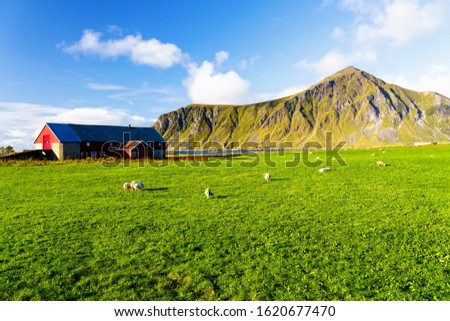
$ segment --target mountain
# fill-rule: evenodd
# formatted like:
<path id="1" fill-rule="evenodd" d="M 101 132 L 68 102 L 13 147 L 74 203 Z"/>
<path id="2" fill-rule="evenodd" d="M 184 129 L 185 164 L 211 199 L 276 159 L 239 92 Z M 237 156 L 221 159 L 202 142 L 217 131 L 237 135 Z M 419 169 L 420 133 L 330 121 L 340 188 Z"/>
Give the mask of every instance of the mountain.
<path id="1" fill-rule="evenodd" d="M 407 145 L 416 142 L 450 142 L 450 99 L 435 92 L 416 92 L 388 83 L 354 67 L 349 67 L 326 78 L 302 92 L 286 97 L 270 101 L 246 105 L 207 105 L 193 104 L 160 116 L 154 126 L 172 146 L 177 146 L 179 141 L 186 141 L 189 137 L 200 144 L 218 143 L 227 148 L 234 148 L 246 143 L 261 144 L 270 134 L 270 140 L 278 146 L 291 142 L 294 147 L 302 147 L 307 142 L 315 142 L 324 143 L 326 131 L 332 133 L 333 142 L 346 141 L 345 147 L 363 147 L 386 145 Z"/>

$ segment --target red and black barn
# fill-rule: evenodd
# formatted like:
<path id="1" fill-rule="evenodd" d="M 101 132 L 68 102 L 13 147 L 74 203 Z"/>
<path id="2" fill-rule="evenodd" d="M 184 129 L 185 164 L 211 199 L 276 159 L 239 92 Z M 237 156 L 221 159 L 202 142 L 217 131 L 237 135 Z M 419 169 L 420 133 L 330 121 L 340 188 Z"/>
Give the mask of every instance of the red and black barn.
<path id="1" fill-rule="evenodd" d="M 148 127 L 114 126 L 47 123 L 41 131 L 34 142 L 35 148 L 52 153 L 55 158 L 60 159 L 76 159 L 90 157 L 94 158 L 112 156 L 116 157 L 137 158 L 145 158 L 160 159 L 165 158 L 166 154 L 167 143 L 157 131 L 156 129 Z"/>

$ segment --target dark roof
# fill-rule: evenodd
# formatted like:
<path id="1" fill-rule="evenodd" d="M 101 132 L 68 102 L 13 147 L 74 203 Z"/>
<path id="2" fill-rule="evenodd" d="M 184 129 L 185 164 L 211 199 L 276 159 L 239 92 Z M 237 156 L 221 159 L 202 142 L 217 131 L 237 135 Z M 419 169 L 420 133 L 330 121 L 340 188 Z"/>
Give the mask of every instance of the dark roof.
<path id="1" fill-rule="evenodd" d="M 148 127 L 109 126 L 105 125 L 89 125 L 69 124 L 47 123 L 48 126 L 61 142 L 96 142 L 119 141 L 119 142 L 132 140 L 150 142 L 166 142 L 156 129 Z"/>
<path id="2" fill-rule="evenodd" d="M 62 142 L 81 142 L 81 140 L 74 131 L 71 126 L 67 124 L 51 123 L 46 123 L 58 139 Z"/>

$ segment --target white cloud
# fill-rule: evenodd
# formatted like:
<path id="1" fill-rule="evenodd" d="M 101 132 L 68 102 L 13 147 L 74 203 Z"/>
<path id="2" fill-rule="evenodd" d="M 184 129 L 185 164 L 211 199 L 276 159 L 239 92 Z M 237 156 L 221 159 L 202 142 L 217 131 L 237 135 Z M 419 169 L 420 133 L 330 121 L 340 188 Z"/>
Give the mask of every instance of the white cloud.
<path id="1" fill-rule="evenodd" d="M 307 89 L 310 86 L 301 85 L 297 85 L 299 86 L 292 86 L 282 90 L 280 92 L 276 93 L 274 98 L 286 97 L 303 91 Z"/>
<path id="2" fill-rule="evenodd" d="M 313 70 L 321 75 L 327 75 L 337 71 L 344 68 L 349 65 L 350 59 L 343 54 L 336 50 L 334 50 L 329 52 L 318 61 L 316 62 L 311 62 L 305 59 L 298 62 L 295 66 L 296 68 L 301 69 Z"/>
<path id="3" fill-rule="evenodd" d="M 309 70 L 313 71 L 317 73 L 321 76 L 326 76 L 343 69 L 348 66 L 352 65 L 356 65 L 362 62 L 373 62 L 377 60 L 377 57 L 375 53 L 370 51 L 356 50 L 352 52 L 345 54 L 341 53 L 340 51 L 335 49 L 330 51 L 326 54 L 319 60 L 314 62 L 304 59 L 295 64 L 294 67 L 301 70 Z"/>
<path id="4" fill-rule="evenodd" d="M 86 86 L 86 88 L 99 91 L 111 91 L 124 90 L 128 88 L 126 87 L 121 85 L 111 84 L 103 84 L 91 83 L 87 83 Z"/>
<path id="5" fill-rule="evenodd" d="M 444 64 L 438 64 L 432 63 L 427 66 L 427 68 L 429 73 L 434 73 L 434 74 L 438 73 L 440 74 L 445 73 L 450 74 L 450 67 Z"/>
<path id="6" fill-rule="evenodd" d="M 335 72 L 347 66 L 363 63 L 372 63 L 377 62 L 380 51 L 387 47 L 399 47 L 429 34 L 441 26 L 443 22 L 444 5 L 442 1 L 423 3 L 418 0 L 381 0 L 375 1 L 353 0 L 340 0 L 338 3 L 340 8 L 354 13 L 353 29 L 347 31 L 339 27 L 335 27 L 330 33 L 333 39 L 342 41 L 352 39 L 349 43 L 345 43 L 345 51 L 338 48 L 331 49 L 322 57 L 314 62 L 304 58 L 293 66 L 302 70 L 311 70 L 322 76 Z M 326 1 L 327 6 L 330 1 Z"/>
<path id="7" fill-rule="evenodd" d="M 20 102 L 0 102 L 0 123 L 2 130 L 0 133 L 0 146 L 12 145 L 17 152 L 23 149 L 34 149 L 33 142 L 39 132 L 46 122 L 76 123 L 85 124 L 125 125 L 132 124 L 136 126 L 149 126 L 155 121 L 133 113 L 124 109 L 116 109 L 108 107 L 80 107 L 71 109 L 48 105 L 33 104 Z"/>
<path id="8" fill-rule="evenodd" d="M 374 13 L 378 8 L 376 4 L 376 1 L 358 0 L 340 0 L 339 2 L 339 6 L 343 9 L 345 10 L 352 11 L 359 14 Z"/>
<path id="9" fill-rule="evenodd" d="M 229 56 L 227 52 L 221 52 L 216 53 L 214 62 L 206 61 L 199 65 L 193 63 L 187 66 L 188 76 L 183 82 L 189 97 L 193 103 L 214 104 L 245 104 L 271 100 L 279 98 L 286 97 L 304 90 L 308 87 L 302 85 L 289 87 L 278 92 L 254 93 L 250 92 L 251 83 L 243 78 L 236 72 L 232 70 L 225 72 L 220 72 L 216 70 Z M 262 57 L 258 55 L 242 61 L 239 66 L 244 70 Z"/>
<path id="10" fill-rule="evenodd" d="M 303 91 L 308 88 L 308 86 L 302 85 L 296 85 L 298 86 L 293 86 L 289 87 L 277 92 L 269 93 L 258 93 L 254 95 L 252 102 L 257 102 L 273 100 L 290 96 L 298 93 Z"/>
<path id="11" fill-rule="evenodd" d="M 244 70 L 253 66 L 261 57 L 260 55 L 256 55 L 254 56 L 253 56 L 248 59 L 241 60 L 239 64 L 239 68 L 243 70 Z"/>
<path id="12" fill-rule="evenodd" d="M 187 68 L 188 72 L 188 77 L 184 79 L 183 84 L 187 90 L 187 94 L 193 103 L 216 104 L 239 104 L 247 102 L 248 98 L 248 90 L 250 86 L 250 82 L 242 78 L 233 70 L 224 73 L 215 71 L 217 64 L 217 54 L 216 56 L 216 65 L 208 61 L 205 61 L 199 66 L 195 64 L 189 64 Z"/>
<path id="13" fill-rule="evenodd" d="M 390 45 L 399 46 L 406 44 L 416 38 L 419 38 L 433 31 L 440 26 L 443 21 L 443 10 L 439 2 L 433 3 L 422 4 L 417 0 L 395 0 L 387 3 L 385 7 L 377 14 L 373 18 L 369 24 L 361 24 L 357 27 L 356 36 L 358 42 L 362 44 L 387 41 Z"/>
<path id="14" fill-rule="evenodd" d="M 446 96 L 450 98 L 450 73 L 445 74 L 435 75 L 423 75 L 419 77 L 419 90 L 426 91 L 434 91 Z"/>
<path id="15" fill-rule="evenodd" d="M 162 68 L 167 68 L 181 62 L 183 58 L 183 53 L 176 45 L 169 43 L 162 43 L 158 40 L 154 38 L 149 40 L 144 40 L 140 34 L 126 36 L 120 39 L 111 39 L 104 41 L 101 40 L 101 33 L 90 30 L 85 30 L 80 40 L 74 44 L 69 46 L 62 44 L 58 46 L 63 52 L 74 55 L 79 54 L 99 56 L 102 58 L 116 58 L 120 56 L 128 57 L 133 63 L 138 64 Z"/>
<path id="16" fill-rule="evenodd" d="M 396 77 L 395 76 L 394 84 L 405 88 L 412 88 L 408 81 L 404 75 L 400 75 Z"/>
<path id="17" fill-rule="evenodd" d="M 331 33 L 331 37 L 336 40 L 341 41 L 345 39 L 345 32 L 342 28 L 338 27 L 334 27 Z"/>
<path id="18" fill-rule="evenodd" d="M 394 83 L 400 86 L 418 91 L 432 91 L 437 92 L 447 97 L 450 97 L 450 66 L 442 64 L 436 64 L 432 63 L 426 66 L 424 73 L 415 78 L 411 77 L 407 78 L 407 77 L 403 75 L 399 75 L 394 79 Z"/>
<path id="19" fill-rule="evenodd" d="M 68 109 L 62 109 L 58 114 L 52 115 L 47 116 L 49 120 L 47 121 L 52 121 L 64 123 L 71 123 L 90 124 L 94 123 L 99 124 L 114 124 L 123 123 L 123 120 L 128 119 L 132 119 L 134 115 L 129 115 L 126 110 L 121 110 L 113 109 L 106 107 L 99 108 L 85 107 L 78 107 L 80 108 Z"/>
<path id="20" fill-rule="evenodd" d="M 119 27 L 115 25 L 110 25 L 106 27 L 106 30 L 107 32 L 118 36 L 122 36 L 122 29 Z"/>
<path id="21" fill-rule="evenodd" d="M 225 51 L 220 51 L 215 54 L 215 62 L 217 66 L 219 66 L 229 58 L 229 53 Z"/>

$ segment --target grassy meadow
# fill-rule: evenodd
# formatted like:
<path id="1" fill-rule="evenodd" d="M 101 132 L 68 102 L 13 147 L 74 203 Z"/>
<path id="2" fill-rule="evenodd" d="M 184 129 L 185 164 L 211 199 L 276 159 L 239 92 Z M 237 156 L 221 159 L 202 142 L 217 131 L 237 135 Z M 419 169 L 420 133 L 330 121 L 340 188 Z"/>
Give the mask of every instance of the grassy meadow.
<path id="1" fill-rule="evenodd" d="M 450 300 L 450 146 L 437 146 L 362 150 L 344 150 L 339 153 L 348 166 L 333 165 L 330 172 L 318 173 L 319 167 L 308 167 L 302 164 L 289 168 L 284 165 L 295 157 L 295 153 L 269 154 L 277 166 L 269 168 L 261 153 L 256 160 L 245 156 L 228 159 L 212 159 L 208 162 L 171 162 L 162 167 L 133 163 L 129 166 L 105 167 L 95 161 L 47 162 L 19 162 L 0 163 L 0 300 Z M 140 179 L 145 185 L 144 191 L 124 191 L 122 183 Z M 207 200 L 203 192 L 208 185 L 216 198 Z M 264 172 L 271 172 L 273 179 L 267 183 L 263 178 Z M 382 160 L 391 166 L 376 167 L 376 160 Z M 324 151 L 315 151 L 310 157 L 324 157 Z"/>

